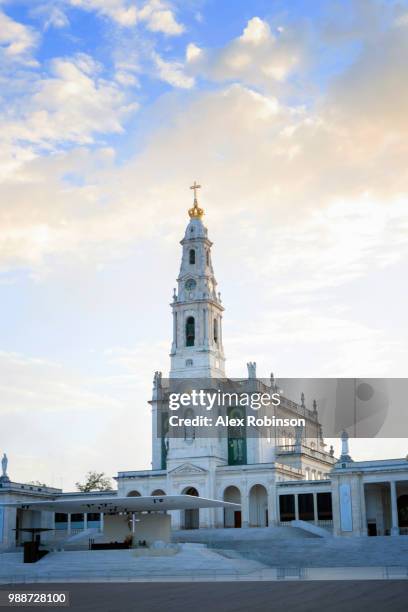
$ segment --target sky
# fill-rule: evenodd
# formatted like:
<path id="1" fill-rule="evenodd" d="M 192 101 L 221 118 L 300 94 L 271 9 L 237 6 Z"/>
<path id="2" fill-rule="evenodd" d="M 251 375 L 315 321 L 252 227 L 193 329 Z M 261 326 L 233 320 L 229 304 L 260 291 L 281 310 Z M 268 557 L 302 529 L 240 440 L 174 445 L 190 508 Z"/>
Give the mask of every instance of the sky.
<path id="1" fill-rule="evenodd" d="M 407 314 L 408 198 L 408 3 L 404 0 L 302 1 L 182 0 L 0 0 L 0 450 L 9 456 L 9 476 L 15 481 L 36 480 L 69 489 L 91 469 L 113 475 L 119 470 L 149 468 L 151 457 L 149 400 L 154 370 L 168 371 L 172 324 L 169 304 L 177 275 L 193 180 L 203 185 L 199 196 L 212 242 L 215 271 L 225 308 L 223 337 L 229 376 L 245 376 L 247 361 L 257 361 L 258 376 L 305 377 L 407 377 L 408 337 Z M 351 442 L 354 459 L 407 455 L 407 439 Z"/>

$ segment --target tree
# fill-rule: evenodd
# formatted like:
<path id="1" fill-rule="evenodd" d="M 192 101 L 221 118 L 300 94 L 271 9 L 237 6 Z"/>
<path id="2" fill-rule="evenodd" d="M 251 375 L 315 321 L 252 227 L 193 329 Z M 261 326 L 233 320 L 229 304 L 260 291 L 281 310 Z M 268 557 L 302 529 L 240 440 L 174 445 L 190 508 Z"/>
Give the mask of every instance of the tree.
<path id="1" fill-rule="evenodd" d="M 87 493 L 93 491 L 97 491 L 112 490 L 112 485 L 111 480 L 103 472 L 101 473 L 93 471 L 89 471 L 86 476 L 85 483 L 82 484 L 78 482 L 76 484 L 77 489 L 82 492 Z"/>

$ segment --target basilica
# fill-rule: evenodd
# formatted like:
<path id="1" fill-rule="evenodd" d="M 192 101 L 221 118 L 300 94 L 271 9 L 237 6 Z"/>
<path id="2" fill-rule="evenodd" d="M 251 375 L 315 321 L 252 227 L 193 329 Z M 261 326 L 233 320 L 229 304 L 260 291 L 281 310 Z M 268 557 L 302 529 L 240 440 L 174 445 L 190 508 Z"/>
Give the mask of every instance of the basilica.
<path id="1" fill-rule="evenodd" d="M 344 536 L 408 536 L 408 458 L 365 461 L 353 461 L 349 448 L 348 433 L 343 431 L 341 456 L 335 458 L 333 448 L 325 445 L 317 402 L 307 407 L 303 393 L 298 402 L 282 393 L 273 375 L 268 379 L 257 379 L 255 362 L 247 362 L 248 375 L 242 379 L 228 379 L 224 349 L 223 322 L 224 310 L 213 267 L 212 246 L 197 197 L 198 184 L 194 183 L 194 200 L 181 244 L 181 264 L 172 301 L 172 335 L 169 373 L 167 379 L 160 371 L 154 374 L 152 396 L 150 400 L 152 431 L 152 465 L 150 470 L 119 471 L 116 476 L 117 490 L 98 493 L 68 493 L 49 487 L 15 482 L 7 475 L 8 461 L 4 454 L 0 482 L 0 550 L 12 550 L 24 542 L 24 532 L 41 533 L 44 540 L 78 544 L 80 538 L 87 541 L 97 533 L 109 543 L 112 539 L 125 538 L 137 528 L 150 541 L 170 539 L 170 531 L 199 529 L 250 528 L 293 526 L 321 537 Z M 245 426 L 225 426 L 223 435 L 199 435 L 189 407 L 178 413 L 190 425 L 181 428 L 179 435 L 171 435 L 169 414 L 173 408 L 170 391 L 175 386 L 194 387 L 195 381 L 202 381 L 207 391 L 225 385 L 231 390 L 253 396 L 279 397 L 278 415 L 287 426 L 252 432 Z M 225 412 L 225 423 L 243 423 L 245 411 L 240 405 L 231 405 Z"/>
<path id="2" fill-rule="evenodd" d="M 168 393 L 164 387 L 162 373 L 155 372 L 151 403 L 152 424 L 152 470 L 119 472 L 117 478 L 119 495 L 187 494 L 233 502 L 242 505 L 239 510 L 205 509 L 172 513 L 173 529 L 274 526 L 295 520 L 312 521 L 315 526 L 332 531 L 342 533 L 340 515 L 332 505 L 342 497 L 345 509 L 352 494 L 350 487 L 357 487 L 354 505 L 355 518 L 350 532 L 361 535 L 367 532 L 361 470 L 350 458 L 345 434 L 341 460 L 335 459 L 332 447 L 328 450 L 323 439 L 316 402 L 308 410 L 302 393 L 299 404 L 286 397 L 281 398 L 281 413 L 289 417 L 303 416 L 307 425 L 300 431 L 292 427 L 267 436 L 253 436 L 237 435 L 235 431 L 223 437 L 166 437 L 159 425 L 168 407 Z M 212 244 L 203 221 L 204 211 L 198 204 L 197 190 L 200 186 L 194 183 L 194 204 L 188 212 L 189 219 L 182 241 L 181 263 L 172 303 L 172 335 L 169 379 L 227 379 L 224 351 L 223 322 L 224 309 L 215 276 L 211 252 Z M 233 382 L 242 389 L 271 393 L 277 389 L 273 374 L 269 381 L 256 378 L 256 363 L 248 362 L 248 379 Z M 370 487 L 369 492 L 370 506 L 381 508 L 385 502 L 389 510 L 380 513 L 389 517 L 375 520 L 377 533 L 392 532 L 391 502 L 378 501 L 384 494 L 381 488 Z M 338 466 L 343 466 L 342 479 L 338 478 Z M 408 462 L 402 461 L 402 467 L 406 471 Z M 382 468 L 391 467 L 385 463 Z"/>

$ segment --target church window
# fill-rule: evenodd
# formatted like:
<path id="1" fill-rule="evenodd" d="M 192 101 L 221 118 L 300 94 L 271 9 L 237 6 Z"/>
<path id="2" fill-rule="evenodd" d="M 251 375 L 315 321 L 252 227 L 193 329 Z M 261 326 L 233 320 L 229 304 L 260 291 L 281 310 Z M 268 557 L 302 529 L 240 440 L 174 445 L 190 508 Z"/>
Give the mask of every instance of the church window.
<path id="1" fill-rule="evenodd" d="M 208 267 L 210 265 L 209 256 L 209 251 L 206 251 L 206 263 Z"/>
<path id="2" fill-rule="evenodd" d="M 214 318 L 214 321 L 213 334 L 214 341 L 217 345 L 218 341 L 218 322 L 216 318 Z"/>
<path id="3" fill-rule="evenodd" d="M 228 425 L 228 465 L 242 465 L 247 463 L 246 426 L 236 426 Z M 245 418 L 245 408 L 235 406 L 227 409 L 227 414 L 230 419 L 240 419 Z"/>
<path id="4" fill-rule="evenodd" d="M 196 258 L 196 256 L 195 249 L 190 249 L 189 254 L 189 262 L 191 265 L 195 264 Z"/>
<path id="5" fill-rule="evenodd" d="M 193 365 L 193 360 L 191 359 L 187 359 L 185 363 L 186 367 L 192 367 Z"/>
<path id="6" fill-rule="evenodd" d="M 186 325 L 186 346 L 194 346 L 195 340 L 195 321 L 194 317 L 191 316 L 187 318 Z"/>
<path id="7" fill-rule="evenodd" d="M 190 291 L 195 289 L 197 284 L 195 280 L 195 279 L 190 278 L 189 280 L 188 278 L 185 284 L 185 287 L 187 291 Z"/>

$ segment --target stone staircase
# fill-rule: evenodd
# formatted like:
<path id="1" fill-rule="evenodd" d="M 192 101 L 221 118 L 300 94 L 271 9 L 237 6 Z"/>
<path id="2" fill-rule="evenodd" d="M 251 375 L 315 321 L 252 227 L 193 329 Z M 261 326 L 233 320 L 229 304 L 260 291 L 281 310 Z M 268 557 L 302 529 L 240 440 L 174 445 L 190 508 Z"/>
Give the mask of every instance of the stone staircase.
<path id="1" fill-rule="evenodd" d="M 233 529 L 234 528 L 217 529 L 183 530 L 172 531 L 172 540 L 175 542 L 199 542 L 211 545 L 218 542 L 249 541 L 276 540 L 320 538 L 315 534 L 290 525 L 262 528 L 249 528 Z"/>
<path id="2" fill-rule="evenodd" d="M 23 564 L 23 551 L 0 554 L 0 583 L 49 582 L 80 582 L 156 580 L 256 580 L 266 572 L 312 572 L 315 567 L 327 571 L 332 568 L 344 573 L 344 568 L 378 568 L 380 579 L 384 568 L 388 578 L 394 572 L 406 578 L 408 574 L 408 537 L 378 537 L 352 538 L 320 537 L 294 527 L 277 527 L 273 528 L 239 529 L 226 529 L 173 532 L 173 538 L 179 545 L 163 551 L 132 549 L 128 550 L 60 551 L 51 552 L 36 564 Z M 359 570 L 350 570 L 353 577 Z"/>
<path id="3" fill-rule="evenodd" d="M 233 553 L 258 562 L 270 567 L 323 567 L 408 567 L 408 537 L 366 537 L 356 538 L 320 537 L 294 527 L 277 527 L 275 528 L 202 530 L 198 531 L 178 531 L 173 534 L 174 541 L 192 541 L 206 543 L 211 549 L 218 550 L 230 557 Z"/>
<path id="4" fill-rule="evenodd" d="M 182 544 L 174 554 L 160 556 L 149 556 L 149 551 L 138 556 L 135 550 L 67 551 L 51 552 L 35 564 L 23 564 L 23 553 L 8 553 L 0 554 L 0 583 L 47 582 L 78 582 L 144 580 L 161 578 L 165 580 L 187 577 L 191 579 L 201 578 L 212 580 L 224 577 L 238 578 L 260 570 L 264 567 L 256 561 L 244 559 L 240 554 L 233 558 L 229 558 L 201 544 Z"/>

